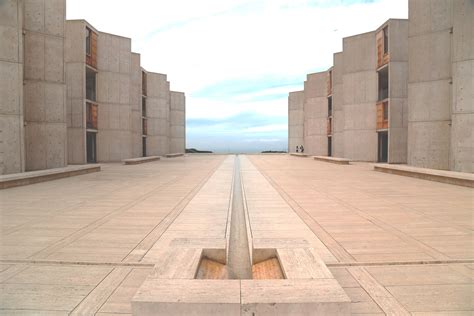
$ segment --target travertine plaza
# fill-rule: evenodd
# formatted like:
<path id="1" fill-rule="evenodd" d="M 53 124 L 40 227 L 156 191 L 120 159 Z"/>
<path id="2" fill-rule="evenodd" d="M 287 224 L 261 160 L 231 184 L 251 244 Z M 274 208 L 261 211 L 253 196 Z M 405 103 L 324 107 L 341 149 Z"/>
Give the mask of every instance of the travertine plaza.
<path id="1" fill-rule="evenodd" d="M 0 67 L 2 171 L 0 178 L 0 315 L 342 315 L 472 315 L 474 311 L 474 242 L 472 154 L 472 123 L 472 68 L 474 5 L 471 1 L 410 1 L 410 20 L 389 20 L 375 31 L 344 39 L 343 52 L 334 55 L 334 66 L 327 72 L 308 75 L 304 90 L 289 95 L 289 154 L 185 154 L 185 94 L 171 91 L 166 75 L 150 72 L 140 67 L 140 55 L 131 52 L 130 39 L 98 31 L 85 20 L 64 21 L 64 0 L 0 0 Z M 425 66 L 449 61 L 449 76 L 440 70 L 424 71 Z M 298 144 L 306 146 L 305 155 L 293 153 Z M 441 38 L 454 45 L 448 56 Z M 411 54 L 428 45 L 432 53 Z M 412 57 L 419 68 L 409 72 Z"/>

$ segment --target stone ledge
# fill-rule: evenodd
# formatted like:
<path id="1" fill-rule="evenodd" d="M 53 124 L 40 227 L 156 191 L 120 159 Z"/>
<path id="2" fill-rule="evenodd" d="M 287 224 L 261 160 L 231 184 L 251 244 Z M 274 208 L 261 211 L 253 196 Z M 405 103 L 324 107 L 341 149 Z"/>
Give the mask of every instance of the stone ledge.
<path id="1" fill-rule="evenodd" d="M 308 157 L 308 155 L 303 153 L 290 153 L 291 156 L 302 157 Z"/>
<path id="2" fill-rule="evenodd" d="M 348 165 L 350 164 L 350 160 L 345 158 L 332 157 L 326 156 L 313 156 L 314 161 L 315 160 L 327 162 L 333 163 L 335 164 Z"/>
<path id="3" fill-rule="evenodd" d="M 171 154 L 166 154 L 165 157 L 168 158 L 173 158 L 177 157 L 184 156 L 184 153 L 169 153 Z"/>
<path id="4" fill-rule="evenodd" d="M 383 172 L 391 174 L 406 176 L 432 181 L 468 187 L 474 187 L 474 175 L 469 173 L 456 172 L 450 171 L 421 168 L 403 165 L 377 164 L 373 166 L 375 171 Z"/>
<path id="5" fill-rule="evenodd" d="M 122 160 L 122 162 L 126 165 L 131 165 L 144 163 L 154 161 L 159 160 L 162 158 L 159 156 L 150 156 L 146 157 L 142 157 L 126 159 Z"/>
<path id="6" fill-rule="evenodd" d="M 79 175 L 95 172 L 101 171 L 101 166 L 97 164 L 92 165 L 84 165 L 70 166 L 62 168 L 57 168 L 35 171 L 31 171 L 27 172 L 4 175 L 0 176 L 0 189 L 4 189 L 48 181 Z"/>

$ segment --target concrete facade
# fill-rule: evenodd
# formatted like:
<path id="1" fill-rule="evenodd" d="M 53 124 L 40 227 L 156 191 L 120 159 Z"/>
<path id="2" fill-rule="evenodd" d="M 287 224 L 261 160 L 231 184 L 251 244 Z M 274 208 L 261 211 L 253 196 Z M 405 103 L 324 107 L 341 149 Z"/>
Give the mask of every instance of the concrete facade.
<path id="1" fill-rule="evenodd" d="M 472 172 L 474 155 L 472 126 L 474 122 L 473 71 L 473 42 L 474 4 L 470 1 L 410 1 L 410 20 L 390 19 L 374 31 L 349 37 L 343 39 L 343 51 L 334 55 L 333 66 L 327 71 L 309 75 L 304 84 L 304 141 L 306 153 L 310 155 L 339 157 L 356 161 L 402 163 L 419 167 L 467 172 Z M 292 135 L 297 114 L 293 110 L 293 100 L 289 97 L 289 151 L 294 147 Z"/>
<path id="2" fill-rule="evenodd" d="M 304 87 L 304 143 L 305 153 L 312 155 L 327 155 L 327 118 L 328 114 L 327 105 L 327 97 L 326 82 L 328 74 L 327 72 L 318 72 L 320 73 L 309 74 L 305 82 Z"/>
<path id="3" fill-rule="evenodd" d="M 182 92 L 170 91 L 170 134 L 169 153 L 185 153 L 186 142 L 185 111 L 185 94 Z"/>
<path id="4" fill-rule="evenodd" d="M 11 0 L 0 2 L 0 11 L 2 34 L 2 47 L 0 51 L 0 67 L 2 68 L 0 80 L 1 102 L 1 123 L 0 127 L 2 138 L 1 174 L 6 174 L 67 166 L 67 136 L 65 99 L 64 42 L 65 0 L 57 0 L 44 2 Z"/>
<path id="5" fill-rule="evenodd" d="M 288 99 L 288 152 L 292 153 L 296 152 L 296 147 L 304 144 L 304 91 L 297 91 L 295 92 L 290 92 Z"/>
<path id="6" fill-rule="evenodd" d="M 409 76 L 408 99 L 409 103 L 408 136 L 408 163 L 415 166 L 429 168 L 469 172 L 473 172 L 473 143 L 472 128 L 474 124 L 473 79 L 474 52 L 473 45 L 474 2 L 467 0 L 457 1 L 409 1 Z"/>

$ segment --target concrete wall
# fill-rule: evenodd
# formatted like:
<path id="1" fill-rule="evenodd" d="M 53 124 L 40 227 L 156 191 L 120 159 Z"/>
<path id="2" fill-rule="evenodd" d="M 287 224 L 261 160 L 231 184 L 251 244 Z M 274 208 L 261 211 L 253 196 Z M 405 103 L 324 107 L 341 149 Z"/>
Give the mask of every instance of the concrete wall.
<path id="1" fill-rule="evenodd" d="M 99 32 L 98 39 L 98 46 L 97 63 L 98 67 L 97 84 L 98 118 L 97 151 L 98 162 L 105 161 L 118 161 L 132 157 L 132 135 L 131 131 L 132 115 L 132 107 L 130 103 L 131 53 L 131 39 L 101 32 Z"/>
<path id="2" fill-rule="evenodd" d="M 170 91 L 170 128 L 169 151 L 171 153 L 185 153 L 185 140 L 186 136 L 185 125 L 185 94 L 181 92 Z"/>
<path id="3" fill-rule="evenodd" d="M 370 32 L 343 39 L 343 50 L 344 54 L 343 71 L 343 96 L 344 118 L 344 157 L 354 160 L 361 161 L 376 161 L 377 157 L 376 111 L 377 88 L 375 32 Z"/>
<path id="4" fill-rule="evenodd" d="M 304 91 L 289 92 L 288 103 L 288 152 L 291 153 L 296 152 L 296 147 L 304 144 Z"/>
<path id="5" fill-rule="evenodd" d="M 389 163 L 407 163 L 407 144 L 408 122 L 408 82 L 408 20 L 388 20 L 388 34 L 390 60 L 388 64 L 389 70 L 389 128 L 388 135 L 389 139 L 388 158 Z"/>
<path id="6" fill-rule="evenodd" d="M 470 172 L 474 172 L 473 161 L 474 163 L 474 139 L 473 135 L 474 123 L 474 1 L 470 0 L 453 1 L 453 23 L 452 46 L 452 95 L 451 118 L 452 122 L 451 131 L 451 142 L 450 169 L 457 171 Z"/>
<path id="7" fill-rule="evenodd" d="M 85 164 L 87 160 L 86 155 L 86 137 L 85 130 L 86 126 L 85 107 L 86 90 L 85 85 L 86 69 L 85 58 L 86 50 L 85 46 L 86 24 L 84 21 L 66 21 L 65 28 L 65 57 L 66 79 L 66 118 L 67 126 L 68 164 Z"/>
<path id="8" fill-rule="evenodd" d="M 25 0 L 24 5 L 24 82 L 23 88 L 25 116 L 26 171 L 62 167 L 67 166 L 67 141 L 65 77 L 64 64 L 64 48 L 65 0 L 55 0 L 43 1 Z"/>
<path id="9" fill-rule="evenodd" d="M 131 56 L 131 75 L 130 92 L 131 114 L 131 127 L 132 157 L 141 157 L 143 153 L 142 148 L 142 72 L 140 64 L 140 54 L 132 53 Z"/>
<path id="10" fill-rule="evenodd" d="M 151 156 L 156 155 L 161 156 L 169 153 L 169 144 L 170 108 L 170 85 L 167 79 L 166 75 L 156 73 L 148 72 L 147 77 L 147 108 L 148 126 L 147 149 L 147 154 Z"/>
<path id="11" fill-rule="evenodd" d="M 332 78 L 333 82 L 332 84 L 333 122 L 333 132 L 332 139 L 333 157 L 344 157 L 344 126 L 345 122 L 344 117 L 343 94 L 343 52 L 334 53 L 333 60 L 334 67 L 333 65 Z"/>
<path id="12" fill-rule="evenodd" d="M 325 71 L 308 75 L 304 85 L 304 141 L 305 153 L 312 155 L 327 155 L 327 119 L 328 115 L 327 100 L 327 79 L 328 73 Z"/>
<path id="13" fill-rule="evenodd" d="M 0 45 L 0 147 L 0 174 L 6 174 L 22 172 L 25 168 L 24 163 L 25 155 L 24 151 L 23 104 L 23 39 L 22 35 L 23 13 L 23 2 L 18 0 L 10 0 L 8 1 L 0 1 L 0 31 L 2 43 Z"/>

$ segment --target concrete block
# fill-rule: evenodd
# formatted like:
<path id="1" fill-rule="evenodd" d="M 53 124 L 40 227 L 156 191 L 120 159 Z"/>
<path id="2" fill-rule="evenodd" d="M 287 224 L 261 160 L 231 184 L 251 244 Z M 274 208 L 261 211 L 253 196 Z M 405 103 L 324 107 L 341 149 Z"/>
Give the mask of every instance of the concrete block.
<path id="1" fill-rule="evenodd" d="M 241 280 L 241 289 L 242 315 L 350 315 L 350 299 L 335 279 L 302 279 L 300 280 Z"/>
<path id="2" fill-rule="evenodd" d="M 5 62 L 0 61 L 0 96 L 1 94 L 0 103 L 0 114 L 8 114 L 10 115 L 15 114 L 19 115 L 22 111 L 23 106 L 21 100 L 22 90 L 23 86 L 22 73 L 22 68 L 21 64 Z"/>
<path id="3" fill-rule="evenodd" d="M 64 52 L 65 63 L 69 63 L 73 62 L 76 63 L 80 63 L 84 66 L 85 60 L 85 52 L 86 48 L 85 33 L 86 27 L 85 22 L 76 20 L 66 21 L 65 24 Z"/>
<path id="4" fill-rule="evenodd" d="M 44 32 L 45 18 L 45 1 L 31 0 L 24 0 L 24 29 L 39 32 Z"/>
<path id="5" fill-rule="evenodd" d="M 24 86 L 24 98 L 25 120 L 28 121 L 43 121 L 46 119 L 45 106 L 45 86 L 44 82 L 38 81 L 27 81 Z"/>
<path id="6" fill-rule="evenodd" d="M 366 102 L 370 101 L 375 103 L 377 99 L 377 73 L 374 71 L 359 71 L 361 72 L 344 73 L 343 78 L 343 102 L 345 105 L 350 104 Z"/>
<path id="7" fill-rule="evenodd" d="M 343 68 L 343 61 L 344 61 L 342 52 L 338 52 L 333 54 L 333 75 L 332 73 L 333 81 L 333 89 L 336 84 L 341 84 L 342 82 Z"/>
<path id="8" fill-rule="evenodd" d="M 389 22 L 389 45 L 390 63 L 397 62 L 404 62 L 408 61 L 408 34 L 409 20 L 392 19 Z M 392 71 L 391 67 L 389 71 Z"/>
<path id="9" fill-rule="evenodd" d="M 18 28 L 19 24 L 19 12 L 21 12 L 22 8 L 18 1 L 16 0 L 5 0 L 0 3 L 0 22 L 2 26 L 9 26 Z"/>
<path id="10" fill-rule="evenodd" d="M 390 99 L 389 106 L 389 128 L 407 128 L 408 124 L 408 115 L 407 110 L 408 108 L 407 103 L 408 103 L 406 98 L 394 98 Z"/>
<path id="11" fill-rule="evenodd" d="M 344 130 L 371 130 L 375 131 L 376 127 L 376 108 L 375 103 L 356 103 L 354 104 L 346 104 L 344 112 L 345 117 L 345 121 Z"/>
<path id="12" fill-rule="evenodd" d="M 81 128 L 68 128 L 67 134 L 68 140 L 68 164 L 85 164 L 87 161 L 86 154 L 85 137 L 86 137 L 85 133 L 85 129 Z"/>
<path id="13" fill-rule="evenodd" d="M 25 71 L 24 75 L 26 80 L 28 79 L 39 80 L 44 80 L 45 72 L 45 39 L 44 35 L 37 33 L 27 32 L 24 37 L 24 43 L 25 47 L 24 52 L 24 63 Z"/>
<path id="14" fill-rule="evenodd" d="M 451 46 L 451 35 L 448 30 L 441 32 L 424 34 L 416 37 L 411 37 L 409 40 L 409 66 L 408 70 L 409 76 L 409 83 L 414 82 L 436 80 L 447 79 L 451 77 L 451 49 L 447 48 Z"/>
<path id="15" fill-rule="evenodd" d="M 10 115 L 6 116 L 0 115 L 0 134 L 2 138 L 2 147 L 0 151 L 0 174 L 8 174 L 22 172 L 24 164 L 23 141 L 23 116 L 14 116 Z"/>
<path id="16" fill-rule="evenodd" d="M 453 46 L 453 61 L 458 62 L 456 61 L 474 60 L 474 3 L 469 0 L 462 0 L 460 1 L 453 1 L 453 36 L 452 40 Z"/>
<path id="17" fill-rule="evenodd" d="M 64 30 L 66 7 L 66 0 L 48 0 L 44 2 L 44 10 L 45 8 L 44 16 L 45 20 L 44 21 L 45 33 L 57 36 L 64 36 Z"/>
<path id="18" fill-rule="evenodd" d="M 448 80 L 440 80 L 438 81 L 424 82 L 410 83 L 408 87 L 408 99 L 409 105 L 408 109 L 409 113 L 408 119 L 410 122 L 417 121 L 433 121 L 446 120 L 450 119 L 450 103 L 451 105 L 450 94 L 451 86 Z"/>
<path id="19" fill-rule="evenodd" d="M 241 315 L 240 298 L 240 280 L 195 280 L 163 279 L 155 279 L 148 277 L 135 295 L 132 301 L 132 308 L 133 314 L 138 316 L 159 315 Z"/>
<path id="20" fill-rule="evenodd" d="M 123 130 L 130 130 L 131 128 L 131 109 L 129 105 L 120 105 L 119 108 L 119 128 Z"/>
<path id="21" fill-rule="evenodd" d="M 474 138 L 473 134 L 474 120 L 474 113 L 467 113 L 465 114 L 453 114 L 452 118 L 451 139 L 451 170 L 470 173 L 474 172 L 473 160 L 474 154 Z"/>
<path id="22" fill-rule="evenodd" d="M 109 109 L 114 106 L 110 104 L 107 104 L 103 103 L 98 106 L 98 128 L 101 129 L 109 129 L 113 127 L 111 126 L 117 126 L 118 122 L 118 119 L 116 111 L 113 111 Z M 109 112 L 114 112 L 112 113 L 109 116 Z"/>
<path id="23" fill-rule="evenodd" d="M 119 90 L 120 90 L 119 97 L 119 101 L 121 104 L 125 104 L 129 105 L 130 103 L 130 74 L 121 74 L 118 76 L 120 85 Z"/>
<path id="24" fill-rule="evenodd" d="M 453 102 L 452 107 L 452 113 L 474 113 L 474 60 L 467 60 L 469 61 L 457 62 L 453 63 L 453 73 L 452 98 Z"/>
<path id="25" fill-rule="evenodd" d="M 327 97 L 327 85 L 328 71 L 323 71 L 325 72 L 320 72 L 307 75 L 307 79 L 304 86 L 304 93 L 305 99 L 311 98 L 322 97 Z"/>
<path id="26" fill-rule="evenodd" d="M 389 75 L 389 80 L 390 84 L 389 95 L 390 98 L 407 98 L 408 94 L 408 62 L 390 62 Z"/>
<path id="27" fill-rule="evenodd" d="M 48 134 L 45 125 L 31 122 L 25 127 L 25 146 L 26 152 L 25 167 L 26 171 L 29 171 L 45 169 L 47 168 L 47 145 L 48 141 L 47 138 Z"/>
<path id="28" fill-rule="evenodd" d="M 350 159 L 352 161 L 364 161 L 373 162 L 377 160 L 377 134 L 375 130 L 344 130 L 344 158 Z"/>
<path id="29" fill-rule="evenodd" d="M 119 40 L 119 72 L 123 74 L 130 74 L 131 66 L 131 39 L 129 38 L 121 37 Z"/>
<path id="30" fill-rule="evenodd" d="M 16 62 L 20 62 L 19 55 L 20 35 L 21 30 L 17 26 L 12 26 L 0 25 L 0 38 L 2 38 L 2 45 L 0 45 L 0 59 L 7 61 Z M 0 11 L 2 9 L 0 6 Z"/>
<path id="31" fill-rule="evenodd" d="M 67 127 L 65 123 L 60 123 L 58 124 L 45 124 L 47 142 L 46 161 L 46 168 L 58 168 L 67 166 Z"/>
<path id="32" fill-rule="evenodd" d="M 344 55 L 343 72 L 344 74 L 369 70 L 375 70 L 376 64 L 375 32 L 369 32 L 349 37 L 343 38 L 343 49 Z"/>
<path id="33" fill-rule="evenodd" d="M 436 32 L 448 29 L 452 26 L 453 0 L 418 0 L 416 1 L 409 1 L 409 36 L 414 36 L 431 32 Z"/>
<path id="34" fill-rule="evenodd" d="M 451 133 L 450 121 L 431 121 L 427 122 L 409 122 L 408 129 L 408 164 L 417 167 L 448 170 L 449 168 L 449 153 Z"/>
<path id="35" fill-rule="evenodd" d="M 44 68 L 44 79 L 48 81 L 59 82 L 64 82 L 64 42 L 63 38 L 53 37 L 45 37 L 44 42 Z"/>
<path id="36" fill-rule="evenodd" d="M 66 115 L 65 110 L 66 110 L 65 103 L 65 86 L 62 84 L 48 83 L 44 83 L 44 95 L 45 99 L 44 103 L 45 109 L 45 118 L 44 118 L 47 122 L 64 123 L 66 119 Z"/>
<path id="37" fill-rule="evenodd" d="M 389 132 L 389 136 L 388 159 L 388 163 L 407 163 L 407 137 L 408 131 L 407 127 L 403 127 L 399 128 L 395 127 L 390 127 Z"/>

